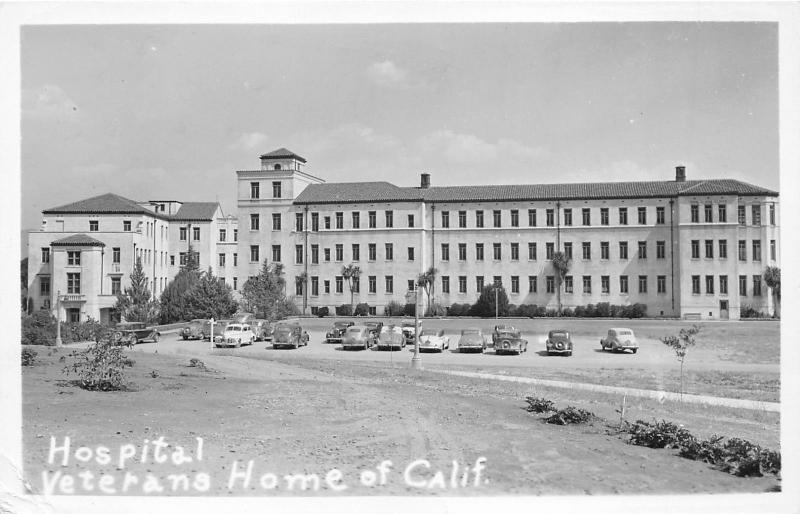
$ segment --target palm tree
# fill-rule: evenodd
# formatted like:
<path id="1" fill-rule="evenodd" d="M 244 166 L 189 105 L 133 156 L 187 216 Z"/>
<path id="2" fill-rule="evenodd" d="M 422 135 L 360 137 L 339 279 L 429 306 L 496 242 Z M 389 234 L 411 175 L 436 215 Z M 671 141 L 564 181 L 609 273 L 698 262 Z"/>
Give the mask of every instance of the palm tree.
<path id="1" fill-rule="evenodd" d="M 764 272 L 764 281 L 768 287 L 770 287 L 772 291 L 774 306 L 774 317 L 780 317 L 780 308 L 781 292 L 780 288 L 781 280 L 781 272 L 779 267 L 768 266 Z"/>
<path id="2" fill-rule="evenodd" d="M 430 311 L 431 305 L 431 295 L 433 287 L 438 270 L 432 266 L 427 270 L 420 274 L 417 279 L 417 286 L 423 288 L 426 294 L 427 300 L 427 311 Z"/>
<path id="3" fill-rule="evenodd" d="M 360 276 L 362 272 L 359 266 L 352 263 L 342 267 L 342 275 L 347 282 L 350 291 L 351 299 L 350 306 L 351 304 L 351 313 L 353 310 L 353 301 L 354 287 L 355 283 Z"/>
<path id="4" fill-rule="evenodd" d="M 553 266 L 556 272 L 556 276 L 558 278 L 557 289 L 558 312 L 560 316 L 562 310 L 561 295 L 561 286 L 569 270 L 571 264 L 571 260 L 564 252 L 558 251 L 553 254 L 552 261 Z"/>

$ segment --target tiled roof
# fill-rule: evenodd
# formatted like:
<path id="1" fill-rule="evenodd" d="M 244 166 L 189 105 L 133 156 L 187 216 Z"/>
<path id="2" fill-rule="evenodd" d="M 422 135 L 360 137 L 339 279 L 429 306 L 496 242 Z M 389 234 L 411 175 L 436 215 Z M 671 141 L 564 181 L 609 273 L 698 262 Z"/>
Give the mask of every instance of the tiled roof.
<path id="1" fill-rule="evenodd" d="M 679 182 L 671 181 L 620 182 L 468 186 L 445 186 L 423 189 L 415 187 L 398 187 L 386 182 L 339 183 L 316 184 L 307 187 L 293 203 L 303 204 L 357 203 L 391 201 L 465 202 L 472 201 L 525 201 L 599 199 L 644 198 L 718 194 L 746 196 L 751 195 L 779 196 L 777 192 L 732 179 L 715 179 Z"/>
<path id="2" fill-rule="evenodd" d="M 182 221 L 211 221 L 215 219 L 215 214 L 218 207 L 218 202 L 187 202 L 182 204 L 180 208 L 176 214 L 169 217 L 171 220 Z"/>
<path id="3" fill-rule="evenodd" d="M 280 148 L 271 152 L 263 154 L 259 157 L 262 159 L 278 159 L 293 158 L 303 163 L 308 162 L 304 158 L 285 148 Z"/>
<path id="4" fill-rule="evenodd" d="M 60 239 L 56 240 L 51 243 L 51 246 L 105 246 L 104 243 L 85 234 L 76 234 Z"/>
<path id="5" fill-rule="evenodd" d="M 92 214 L 136 214 L 153 213 L 134 201 L 112 193 L 111 192 L 72 203 L 49 209 L 43 211 L 44 214 L 67 214 L 71 213 Z"/>

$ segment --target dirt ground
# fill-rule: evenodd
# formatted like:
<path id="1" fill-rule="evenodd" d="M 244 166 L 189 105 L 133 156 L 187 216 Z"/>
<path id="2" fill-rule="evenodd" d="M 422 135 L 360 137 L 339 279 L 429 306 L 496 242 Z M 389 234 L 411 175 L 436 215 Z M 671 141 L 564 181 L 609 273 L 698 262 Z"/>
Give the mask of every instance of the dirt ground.
<path id="1" fill-rule="evenodd" d="M 174 352 L 162 341 L 157 356 L 152 345 L 140 345 L 130 352 L 136 364 L 128 371 L 130 391 L 89 393 L 71 384 L 61 371 L 68 348 L 57 351 L 39 347 L 39 364 L 23 368 L 23 420 L 25 476 L 34 492 L 102 494 L 99 477 L 103 476 L 105 490 L 115 494 L 222 495 L 516 495 L 765 492 L 781 484 L 776 477 L 738 478 L 682 458 L 670 450 L 655 450 L 628 445 L 613 431 L 619 399 L 609 396 L 461 378 L 408 370 L 406 359 L 387 365 L 383 359 L 315 358 L 310 352 L 298 358 L 305 349 L 284 352 L 264 351 L 263 346 L 224 352 L 198 351 L 199 343 L 176 342 Z M 627 405 L 628 419 L 670 419 L 700 435 L 715 433 L 746 438 L 778 450 L 779 414 L 634 401 Z M 574 405 L 590 409 L 602 418 L 588 426 L 551 426 L 524 410 L 524 397 L 530 394 L 552 398 L 559 406 Z M 194 460 L 179 464 L 154 462 L 154 444 L 162 436 L 171 453 L 180 445 Z M 60 465 L 64 452 L 55 451 L 53 463 L 47 463 L 51 447 L 62 447 L 67 436 L 71 441 L 67 466 Z M 233 470 L 244 471 L 252 460 L 249 483 L 242 477 L 229 484 Z M 190 357 L 201 357 L 210 371 L 187 366 Z M 286 475 L 314 474 L 305 485 Z M 118 455 L 129 449 L 136 454 L 120 466 Z M 98 446 L 109 448 L 110 462 L 102 462 Z M 198 438 L 202 438 L 202 458 L 198 460 Z"/>

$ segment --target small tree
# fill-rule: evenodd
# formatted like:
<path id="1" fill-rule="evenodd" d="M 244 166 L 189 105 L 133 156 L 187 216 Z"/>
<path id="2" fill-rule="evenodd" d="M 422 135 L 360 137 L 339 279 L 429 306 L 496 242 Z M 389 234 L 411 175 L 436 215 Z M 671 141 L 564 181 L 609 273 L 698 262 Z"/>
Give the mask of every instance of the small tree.
<path id="1" fill-rule="evenodd" d="M 266 259 L 258 275 L 249 279 L 243 284 L 241 293 L 242 297 L 241 305 L 246 311 L 255 313 L 257 317 L 272 320 L 282 319 L 294 313 L 296 309 L 285 293 L 286 286 L 282 264 L 278 263 L 268 264 Z"/>
<path id="2" fill-rule="evenodd" d="M 154 299 L 152 294 L 148 287 L 148 280 L 143 270 L 141 258 L 137 258 L 134 268 L 130 276 L 131 285 L 125 288 L 124 292 L 117 296 L 117 302 L 115 307 L 120 313 L 122 317 L 125 321 L 129 321 L 150 323 L 155 322 L 158 318 L 158 302 Z"/>
<path id="3" fill-rule="evenodd" d="M 430 311 L 431 303 L 431 297 L 432 291 L 438 271 L 435 267 L 432 266 L 424 272 L 418 275 L 417 282 L 417 286 L 422 288 L 426 295 L 426 312 Z"/>
<path id="4" fill-rule="evenodd" d="M 561 297 L 561 285 L 564 281 L 564 279 L 569 271 L 571 263 L 571 260 L 564 252 L 558 251 L 553 254 L 552 263 L 556 272 L 556 276 L 558 281 L 556 286 L 558 307 L 558 314 L 561 315 L 562 308 Z"/>
<path id="5" fill-rule="evenodd" d="M 353 311 L 354 295 L 354 288 L 356 283 L 358 283 L 360 276 L 362 272 L 359 266 L 352 263 L 342 267 L 341 273 L 344 279 L 347 281 L 350 292 L 350 300 L 351 311 Z"/>
<path id="6" fill-rule="evenodd" d="M 764 273 L 764 281 L 768 287 L 772 290 L 773 301 L 774 305 L 774 312 L 773 317 L 780 317 L 781 287 L 781 272 L 780 268 L 772 266 L 768 266 Z"/>
<path id="7" fill-rule="evenodd" d="M 692 325 L 692 327 L 687 329 L 681 329 L 678 336 L 667 336 L 660 339 L 662 343 L 671 348 L 675 351 L 676 355 L 680 362 L 680 397 L 682 398 L 684 388 L 683 385 L 683 374 L 684 360 L 689 348 L 695 345 L 695 337 L 700 331 L 699 325 Z"/>
<path id="8" fill-rule="evenodd" d="M 494 317 L 496 312 L 500 316 L 508 316 L 509 310 L 509 304 L 507 295 L 503 286 L 499 284 L 491 284 L 493 285 L 484 286 L 477 302 L 470 308 L 470 315 L 485 317 Z"/>
<path id="9" fill-rule="evenodd" d="M 199 254 L 194 251 L 193 247 L 190 242 L 187 252 L 185 262 L 181 263 L 180 268 L 181 271 L 192 271 L 196 272 L 199 271 Z"/>
<path id="10" fill-rule="evenodd" d="M 186 306 L 192 318 L 209 318 L 222 319 L 227 318 L 237 311 L 238 303 L 233 299 L 231 287 L 215 276 L 210 267 L 206 272 L 202 273 L 198 281 L 186 295 Z"/>
<path id="11" fill-rule="evenodd" d="M 194 317 L 187 305 L 187 300 L 189 293 L 196 285 L 200 279 L 200 273 L 183 266 L 174 279 L 169 282 L 160 296 L 160 319 L 162 324 L 166 324 L 178 321 L 190 320 Z"/>

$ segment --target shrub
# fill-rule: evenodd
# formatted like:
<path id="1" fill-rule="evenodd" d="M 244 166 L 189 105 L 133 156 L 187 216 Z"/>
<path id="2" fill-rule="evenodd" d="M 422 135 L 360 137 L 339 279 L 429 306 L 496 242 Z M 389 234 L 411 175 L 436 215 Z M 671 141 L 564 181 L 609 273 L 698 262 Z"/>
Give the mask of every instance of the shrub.
<path id="1" fill-rule="evenodd" d="M 570 406 L 563 409 L 555 411 L 551 416 L 547 417 L 544 421 L 549 424 L 563 425 L 572 424 L 580 424 L 587 423 L 596 416 L 594 414 L 586 410 Z"/>
<path id="2" fill-rule="evenodd" d="M 429 307 L 425 312 L 425 316 L 445 316 L 447 313 L 447 309 L 442 305 L 438 303 L 434 302 Z"/>
<path id="3" fill-rule="evenodd" d="M 610 304 L 607 302 L 601 302 L 596 305 L 595 310 L 595 317 L 609 317 L 611 314 Z"/>
<path id="4" fill-rule="evenodd" d="M 357 304 L 354 311 L 354 315 L 357 316 L 365 316 L 369 315 L 369 305 L 366 303 L 360 303 L 358 304 Z"/>
<path id="5" fill-rule="evenodd" d="M 646 313 L 646 305 L 641 303 L 637 303 L 635 304 L 622 307 L 622 311 L 619 316 L 627 318 L 639 318 L 643 317 Z"/>
<path id="6" fill-rule="evenodd" d="M 317 311 L 317 316 L 321 318 L 329 315 L 329 308 L 326 306 L 322 306 L 324 307 L 319 307 Z"/>
<path id="7" fill-rule="evenodd" d="M 627 427 L 630 434 L 629 444 L 644 446 L 651 448 L 679 448 L 684 445 L 695 439 L 689 432 L 689 431 L 673 423 L 665 421 L 650 423 L 639 420 Z"/>
<path id="8" fill-rule="evenodd" d="M 352 305 L 348 304 L 343 304 L 334 308 L 337 316 L 352 316 L 353 312 L 353 310 Z"/>
<path id="9" fill-rule="evenodd" d="M 709 439 L 703 440 L 698 440 L 694 438 L 686 439 L 679 449 L 679 456 L 693 460 L 702 461 L 713 465 L 722 460 L 724 451 L 720 443 L 723 439 L 723 436 L 712 435 Z"/>
<path id="10" fill-rule="evenodd" d="M 385 316 L 402 316 L 404 312 L 404 305 L 396 301 L 391 301 L 385 306 L 384 311 Z"/>
<path id="11" fill-rule="evenodd" d="M 762 318 L 767 316 L 764 313 L 750 305 L 743 305 L 740 310 L 740 318 Z"/>
<path id="12" fill-rule="evenodd" d="M 573 317 L 575 314 L 572 308 L 563 308 L 561 314 L 562 317 Z"/>
<path id="13" fill-rule="evenodd" d="M 33 345 L 55 345 L 56 323 L 55 318 L 46 310 L 35 311 L 31 316 L 25 315 L 22 316 L 22 328 L 21 333 L 22 344 Z"/>
<path id="14" fill-rule="evenodd" d="M 73 323 L 62 322 L 61 334 L 63 342 L 67 343 L 85 341 L 100 341 L 107 337 L 110 331 L 110 327 L 92 318 L 88 318 L 85 322 Z"/>
<path id="15" fill-rule="evenodd" d="M 28 348 L 23 348 L 21 352 L 21 366 L 31 366 L 35 364 L 35 361 L 38 354 L 35 350 Z"/>
<path id="16" fill-rule="evenodd" d="M 403 314 L 405 316 L 415 316 L 416 314 L 416 308 L 414 303 L 408 303 L 404 305 Z"/>
<path id="17" fill-rule="evenodd" d="M 457 317 L 466 315 L 470 308 L 470 304 L 465 304 L 453 303 L 448 309 L 448 316 Z"/>
<path id="18" fill-rule="evenodd" d="M 78 374 L 80 386 L 85 389 L 106 391 L 113 390 L 119 390 L 124 388 L 124 368 L 132 366 L 133 362 L 124 355 L 122 347 L 112 345 L 108 339 L 96 343 L 82 351 L 71 352 L 70 356 L 77 359 L 72 365 L 65 367 L 63 371 L 68 374 L 73 372 Z"/>
<path id="19" fill-rule="evenodd" d="M 528 403 L 527 412 L 542 413 L 553 411 L 556 411 L 553 401 L 544 398 L 532 397 L 526 397 L 526 402 Z"/>

